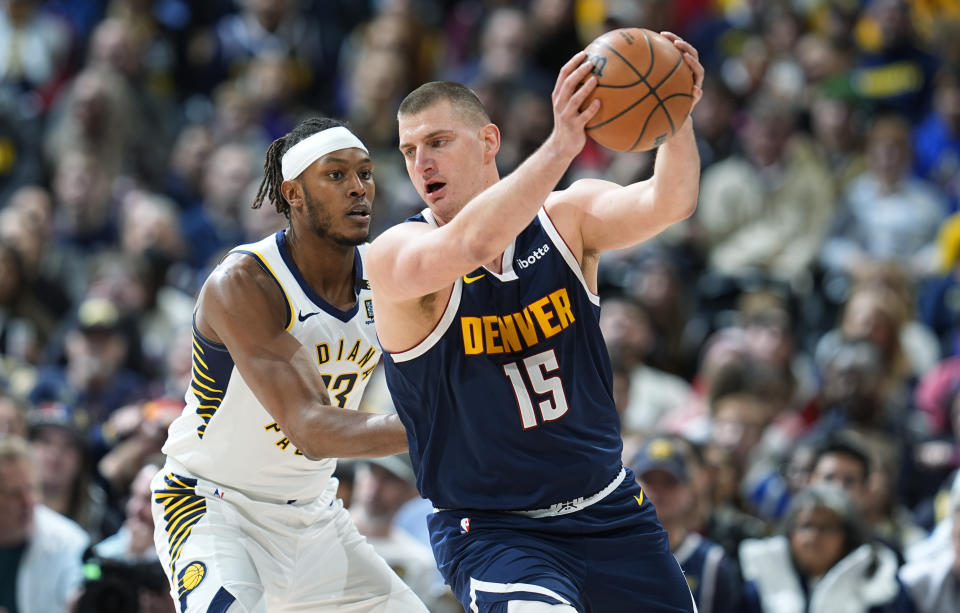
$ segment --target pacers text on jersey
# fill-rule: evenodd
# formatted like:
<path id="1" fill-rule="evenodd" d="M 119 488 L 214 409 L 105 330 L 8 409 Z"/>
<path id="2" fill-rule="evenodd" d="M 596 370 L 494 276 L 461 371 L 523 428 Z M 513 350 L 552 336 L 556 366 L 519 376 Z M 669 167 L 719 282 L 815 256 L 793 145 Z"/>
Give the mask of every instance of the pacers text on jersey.
<path id="1" fill-rule="evenodd" d="M 575 321 L 567 288 L 561 288 L 527 305 L 519 312 L 502 315 L 464 316 L 460 318 L 464 344 L 465 355 L 511 353 L 534 346 L 542 340 L 554 336 Z"/>

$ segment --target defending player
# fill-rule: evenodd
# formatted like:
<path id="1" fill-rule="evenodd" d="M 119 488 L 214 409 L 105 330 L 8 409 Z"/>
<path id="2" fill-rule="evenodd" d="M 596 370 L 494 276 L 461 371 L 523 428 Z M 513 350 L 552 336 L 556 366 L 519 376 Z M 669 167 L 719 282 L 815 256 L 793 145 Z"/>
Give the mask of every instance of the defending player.
<path id="1" fill-rule="evenodd" d="M 551 192 L 585 142 L 584 127 L 599 109 L 599 102 L 580 108 L 596 84 L 582 52 L 562 68 L 553 93 L 554 129 L 544 144 L 513 173 L 500 181 L 495 162 L 501 136 L 472 91 L 453 83 L 426 83 L 408 96 L 399 107 L 400 146 L 412 182 L 428 206 L 420 215 L 385 232 L 369 246 L 368 264 L 389 388 L 407 431 L 420 491 L 440 509 L 428 519 L 437 564 L 468 611 L 524 613 L 692 611 L 692 598 L 653 509 L 622 463 L 618 418 L 612 397 L 611 367 L 598 325 L 597 267 L 600 252 L 635 245 L 694 212 L 700 167 L 690 119 L 660 148 L 652 179 L 624 187 L 600 180 L 580 180 L 564 191 Z M 694 98 L 699 100 L 704 72 L 693 47 L 668 33 L 695 74 Z"/>
<path id="2" fill-rule="evenodd" d="M 290 221 L 288 228 L 258 242 L 233 249 L 213 271 L 200 292 L 194 318 L 193 376 L 182 415 L 172 424 L 166 446 L 167 464 L 153 481 L 156 546 L 171 579 L 173 597 L 181 612 L 354 611 L 390 613 L 427 610 L 360 535 L 335 495 L 336 481 L 331 478 L 337 457 L 366 457 L 393 454 L 406 449 L 404 430 L 396 417 L 356 412 L 364 388 L 380 357 L 363 260 L 374 194 L 373 165 L 366 148 L 341 122 L 321 117 L 305 121 L 269 147 L 255 207 L 268 197 Z"/>

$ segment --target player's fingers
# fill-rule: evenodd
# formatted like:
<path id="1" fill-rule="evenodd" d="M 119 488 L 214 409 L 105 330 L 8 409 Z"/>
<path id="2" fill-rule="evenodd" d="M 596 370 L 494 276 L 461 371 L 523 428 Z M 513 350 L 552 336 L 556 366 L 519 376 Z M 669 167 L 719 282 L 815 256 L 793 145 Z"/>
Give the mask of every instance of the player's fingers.
<path id="1" fill-rule="evenodd" d="M 560 87 L 559 97 L 556 101 L 560 103 L 561 106 L 565 106 L 563 100 L 569 100 L 573 95 L 586 87 L 591 91 L 595 87 L 596 79 L 593 79 L 593 83 L 587 87 L 588 78 L 593 67 L 592 62 L 584 62 L 568 75 Z"/>
<path id="2" fill-rule="evenodd" d="M 579 113 L 579 118 L 583 126 L 587 125 L 599 111 L 601 107 L 601 102 L 599 98 L 593 100 L 587 107 L 582 109 Z"/>
<path id="3" fill-rule="evenodd" d="M 699 58 L 698 51 L 692 45 L 673 33 L 668 31 L 665 31 L 660 34 L 669 40 L 683 53 L 689 53 L 696 58 Z"/>
<path id="4" fill-rule="evenodd" d="M 568 76 L 584 63 L 586 56 L 586 50 L 577 53 L 569 60 L 564 65 L 559 72 L 556 84 L 553 92 L 554 96 L 558 95 L 563 84 L 567 79 Z"/>
<path id="5" fill-rule="evenodd" d="M 572 109 L 573 112 L 580 112 L 582 115 L 581 107 L 590 94 L 595 90 L 598 81 L 595 76 L 590 75 L 587 79 L 573 94 L 570 99 L 568 108 Z M 585 111 L 588 109 L 582 109 Z"/>
<path id="6" fill-rule="evenodd" d="M 694 77 L 694 85 L 697 87 L 702 87 L 705 71 L 704 67 L 702 65 L 695 57 L 688 53 L 684 53 L 684 58 L 692 70 Z"/>

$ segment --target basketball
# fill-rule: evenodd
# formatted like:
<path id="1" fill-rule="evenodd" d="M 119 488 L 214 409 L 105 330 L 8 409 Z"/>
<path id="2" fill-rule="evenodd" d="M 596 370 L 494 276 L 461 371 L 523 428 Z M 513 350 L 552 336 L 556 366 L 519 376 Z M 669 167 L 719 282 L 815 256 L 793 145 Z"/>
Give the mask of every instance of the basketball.
<path id="1" fill-rule="evenodd" d="M 584 109 L 596 98 L 601 99 L 601 108 L 586 127 L 587 134 L 600 144 L 615 151 L 644 151 L 657 147 L 680 127 L 692 108 L 694 75 L 681 54 L 670 40 L 650 30 L 639 28 L 623 28 L 604 33 L 586 47 L 588 60 L 595 64 L 592 73 L 599 83 L 584 104 Z"/>

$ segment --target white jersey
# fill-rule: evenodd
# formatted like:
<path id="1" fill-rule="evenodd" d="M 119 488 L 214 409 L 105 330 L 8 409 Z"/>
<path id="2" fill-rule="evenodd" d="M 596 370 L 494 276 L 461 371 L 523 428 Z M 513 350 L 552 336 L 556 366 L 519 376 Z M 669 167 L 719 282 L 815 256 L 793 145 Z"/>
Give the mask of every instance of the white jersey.
<path id="1" fill-rule="evenodd" d="M 191 475 L 241 491 L 253 497 L 276 500 L 300 500 L 319 496 L 331 483 L 330 478 L 336 465 L 336 459 L 309 460 L 293 445 L 238 372 L 226 347 L 203 337 L 194 327 L 193 374 L 182 414 L 171 424 L 167 441 L 163 449 L 173 467 L 180 466 Z M 327 387 L 332 405 L 357 410 L 365 387 L 380 358 L 381 350 L 376 337 L 371 293 L 363 275 L 362 258 L 366 244 L 356 249 L 357 303 L 345 312 L 329 304 L 314 292 L 297 268 L 286 245 L 283 230 L 254 244 L 238 246 L 231 253 L 248 253 L 277 283 L 285 296 L 287 330 L 315 355 L 319 371 Z"/>

